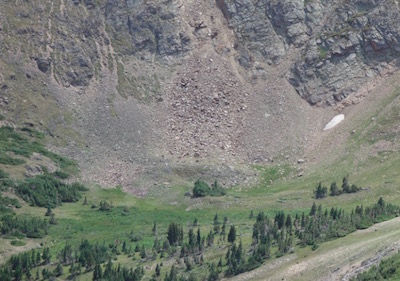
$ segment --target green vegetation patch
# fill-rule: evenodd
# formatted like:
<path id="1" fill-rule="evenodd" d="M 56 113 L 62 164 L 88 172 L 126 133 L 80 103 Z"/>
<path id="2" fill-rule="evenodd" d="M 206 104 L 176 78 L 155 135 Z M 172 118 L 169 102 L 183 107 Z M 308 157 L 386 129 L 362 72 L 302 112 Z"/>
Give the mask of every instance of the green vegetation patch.
<path id="1" fill-rule="evenodd" d="M 26 244 L 26 242 L 22 240 L 15 240 L 17 239 L 13 240 L 9 243 L 12 245 L 18 247 L 27 245 Z"/>
<path id="2" fill-rule="evenodd" d="M 328 54 L 328 49 L 324 47 L 320 46 L 318 47 L 319 55 L 319 59 L 321 60 L 325 60 L 327 58 Z"/>
<path id="3" fill-rule="evenodd" d="M 5 235 L 18 237 L 25 236 L 29 238 L 41 238 L 48 234 L 47 233 L 49 225 L 48 221 L 44 219 L 44 220 L 37 218 L 25 218 L 18 216 L 14 216 L 8 215 L 10 216 L 3 216 L 1 220 L 0 231 L 2 235 Z"/>
<path id="4" fill-rule="evenodd" d="M 193 196 L 196 197 L 204 197 L 209 195 L 212 196 L 222 196 L 226 194 L 226 193 L 222 186 L 219 185 L 217 181 L 214 182 L 211 186 L 211 187 L 205 182 L 201 180 L 197 180 L 194 185 L 193 192 Z"/>
<path id="5" fill-rule="evenodd" d="M 29 202 L 32 206 L 47 207 L 54 208 L 65 202 L 76 202 L 82 197 L 80 192 L 88 190 L 84 186 L 78 183 L 69 184 L 65 183 L 49 174 L 35 176 L 34 178 L 29 178 L 15 185 L 14 189 L 19 196 L 27 202 Z"/>
<path id="6" fill-rule="evenodd" d="M 27 128 L 23 128 L 20 132 L 24 132 L 28 135 L 26 136 L 18 132 L 13 128 L 5 126 L 0 128 L 0 164 L 16 165 L 20 165 L 26 163 L 26 160 L 22 158 L 29 158 L 33 153 L 38 153 L 49 158 L 53 161 L 60 166 L 61 169 L 65 169 L 71 166 L 75 166 L 77 164 L 71 160 L 47 150 L 41 142 L 39 142 L 43 137 L 43 133 L 38 132 L 32 129 Z M 17 156 L 22 157 L 20 158 L 15 158 L 9 155 L 12 153 Z"/>
<path id="7" fill-rule="evenodd" d="M 13 198 L 5 197 L 0 193 L 0 218 L 5 215 L 14 213 L 12 209 L 13 208 L 21 208 L 21 204 L 20 203 L 17 199 Z"/>

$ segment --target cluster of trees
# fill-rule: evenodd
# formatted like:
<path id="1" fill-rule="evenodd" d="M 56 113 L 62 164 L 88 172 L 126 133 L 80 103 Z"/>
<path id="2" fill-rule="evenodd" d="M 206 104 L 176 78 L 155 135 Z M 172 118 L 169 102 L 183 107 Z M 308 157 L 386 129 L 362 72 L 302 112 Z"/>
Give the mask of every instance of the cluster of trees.
<path id="1" fill-rule="evenodd" d="M 280 256 L 294 251 L 293 242 L 296 236 L 300 245 L 312 245 L 314 249 L 318 247 L 318 243 L 344 236 L 358 229 L 366 228 L 374 224 L 390 217 L 396 216 L 400 214 L 400 207 L 390 204 L 386 204 L 384 200 L 380 198 L 377 203 L 370 207 L 357 206 L 351 213 L 346 213 L 343 209 L 334 208 L 322 210 L 322 205 L 317 206 L 314 202 L 309 213 L 296 214 L 293 219 L 290 213 L 286 215 L 283 211 L 279 212 L 275 215 L 274 220 L 270 219 L 261 212 L 257 215 L 256 222 L 253 227 L 252 242 L 250 249 L 248 249 L 248 259 L 246 260 L 241 243 L 237 247 L 234 243 L 228 250 L 226 257 L 226 267 L 225 276 L 230 276 L 254 269 L 259 266 L 262 262 L 271 257 L 271 248 L 275 246 L 276 250 L 275 255 Z"/>
<path id="2" fill-rule="evenodd" d="M 3 196 L 0 192 L 0 217 L 1 217 L 7 214 L 14 214 L 14 212 L 12 208 L 20 208 L 22 207 L 20 203 L 17 199 L 13 198 L 10 198 L 6 196 Z"/>
<path id="3" fill-rule="evenodd" d="M 204 250 L 205 244 L 205 237 L 202 237 L 201 234 L 200 228 L 198 228 L 196 234 L 195 233 L 192 227 L 188 231 L 188 241 L 182 245 L 181 250 L 181 257 L 185 257 L 191 254 L 196 253 L 200 253 Z"/>
<path id="4" fill-rule="evenodd" d="M 93 244 L 86 240 L 82 240 L 80 244 L 77 248 L 73 249 L 71 245 L 67 243 L 58 255 L 58 260 L 64 265 L 71 265 L 71 272 L 80 273 L 83 266 L 88 271 L 92 270 L 96 264 L 101 264 L 105 262 L 112 257 L 112 255 L 109 250 L 109 249 L 113 247 L 107 247 L 104 242 L 103 244 L 97 243 Z"/>
<path id="5" fill-rule="evenodd" d="M 69 184 L 65 183 L 49 174 L 45 174 L 41 175 L 38 175 L 32 178 L 29 178 L 19 183 L 15 184 L 14 188 L 17 195 L 18 195 L 24 200 L 34 206 L 55 208 L 65 202 L 76 202 L 82 197 L 81 192 L 86 191 L 87 188 L 78 183 Z"/>
<path id="6" fill-rule="evenodd" d="M 355 193 L 361 190 L 361 188 L 354 184 L 349 184 L 348 180 L 348 176 L 345 176 L 342 181 L 342 185 L 341 189 L 337 186 L 336 182 L 332 182 L 329 189 L 329 195 L 332 196 L 338 196 L 345 193 Z M 316 199 L 320 199 L 325 197 L 328 196 L 328 189 L 327 187 L 322 185 L 322 182 L 319 182 L 317 187 L 314 191 L 314 195 Z"/>
<path id="7" fill-rule="evenodd" d="M 226 239 L 226 235 L 227 227 L 228 217 L 225 216 L 221 227 L 221 221 L 220 223 L 219 218 L 217 212 L 214 217 L 213 228 L 214 235 L 220 234 L 220 240 L 225 241 Z M 230 229 L 230 231 L 229 229 L 230 234 L 228 234 L 228 242 L 234 242 L 236 238 L 236 230 L 234 226 L 232 224 Z"/>
<path id="8" fill-rule="evenodd" d="M 235 242 L 232 245 L 228 250 L 225 257 L 226 261 L 227 268 L 225 272 L 226 277 L 227 276 L 231 276 L 239 274 L 244 272 L 250 270 L 249 265 L 251 266 L 250 264 L 246 262 L 244 250 L 241 241 L 237 247 Z"/>
<path id="9" fill-rule="evenodd" d="M 297 214 L 294 220 L 294 226 L 296 234 L 300 240 L 300 244 L 305 245 L 314 245 L 318 242 L 322 242 L 331 239 L 345 236 L 345 235 L 358 229 L 363 229 L 368 227 L 387 218 L 399 215 L 400 211 L 399 207 L 391 204 L 386 204 L 382 198 L 380 198 L 377 203 L 370 207 L 365 208 L 361 205 L 352 210 L 350 214 L 341 209 L 336 208 L 326 209 L 323 212 L 321 205 L 318 206 L 314 203 L 309 214 L 305 216 L 304 212 L 301 216 Z"/>
<path id="10" fill-rule="evenodd" d="M 202 181 L 200 179 L 195 182 L 193 190 L 193 196 L 196 197 L 214 196 L 222 196 L 226 194 L 226 193 L 222 186 L 219 185 L 217 181 L 213 181 L 215 182 L 210 187 L 206 182 Z"/>
<path id="11" fill-rule="evenodd" d="M 219 221 L 218 214 L 215 214 L 213 224 L 210 228 L 208 234 L 203 236 L 196 220 L 185 232 L 181 224 L 174 222 L 170 223 L 166 232 L 162 239 L 158 238 L 156 222 L 152 231 L 155 236 L 154 243 L 152 248 L 136 245 L 134 252 L 130 245 L 125 242 L 116 241 L 108 246 L 104 243 L 91 243 L 87 240 L 83 240 L 76 248 L 67 243 L 56 256 L 56 268 L 49 272 L 48 267 L 43 268 L 41 273 L 44 279 L 63 274 L 63 268 L 69 266 L 70 280 L 83 272 L 93 271 L 93 280 L 118 280 L 122 281 L 133 280 L 139 280 L 144 276 L 143 268 L 139 267 L 135 269 L 118 266 L 112 266 L 111 260 L 122 252 L 135 260 L 137 252 L 142 260 L 164 258 L 165 253 L 183 259 L 187 272 L 178 277 L 178 269 L 173 266 L 169 272 L 165 272 L 165 281 L 196 280 L 194 276 L 188 274 L 193 268 L 204 264 L 203 254 L 206 249 L 214 244 L 214 235 L 220 235 L 220 243 L 226 240 L 230 244 L 225 256 L 225 261 L 222 257 L 218 263 L 209 263 L 208 281 L 217 280 L 222 273 L 227 277 L 239 274 L 255 268 L 273 255 L 281 256 L 294 251 L 293 245 L 294 241 L 304 246 L 311 245 L 316 248 L 318 244 L 327 240 L 343 236 L 357 229 L 365 228 L 384 219 L 400 214 L 400 207 L 391 204 L 387 204 L 381 197 L 376 204 L 368 207 L 358 206 L 349 213 L 337 208 L 323 209 L 321 205 L 317 206 L 314 201 L 309 213 L 287 214 L 281 210 L 270 218 L 260 211 L 256 217 L 251 211 L 251 218 L 255 218 L 252 235 L 252 241 L 250 247 L 245 250 L 242 241 L 237 241 L 237 231 L 234 225 L 228 226 L 228 218 L 224 216 L 223 223 Z M 13 257 L 6 266 L 0 267 L 0 280 L 21 280 L 23 274 L 29 280 L 33 268 L 49 263 L 51 258 L 48 248 L 44 249 L 43 253 L 31 252 L 24 257 L 20 256 Z M 47 229 L 48 225 L 47 221 L 34 219 L 21 222 L 15 217 L 5 216 L 10 221 L 1 222 L 1 227 L 8 226 L 9 231 L 25 233 L 22 229 L 30 224 L 36 225 L 34 229 Z M 152 280 L 162 280 L 161 273 L 161 264 L 157 264 Z"/>
<path id="12" fill-rule="evenodd" d="M 189 274 L 187 277 L 182 274 L 179 277 L 178 275 L 178 271 L 174 265 L 173 265 L 170 270 L 169 273 L 167 272 L 163 280 L 166 281 L 197 281 L 197 279 L 194 274 Z M 156 273 L 151 280 L 152 281 L 160 280 L 159 279 L 160 274 L 157 275 L 157 270 L 156 268 Z"/>
<path id="13" fill-rule="evenodd" d="M 116 268 L 112 266 L 111 259 L 109 259 L 108 263 L 105 265 L 104 272 L 100 264 L 96 264 L 93 271 L 93 276 L 92 280 L 95 281 L 140 281 L 144 275 L 144 268 L 139 266 L 135 269 L 131 268 L 128 268 L 124 266 L 122 268 L 119 263 Z"/>
<path id="14" fill-rule="evenodd" d="M 247 250 L 250 254 L 247 259 L 241 242 L 239 242 L 238 247 L 235 242 L 228 250 L 226 254 L 226 264 L 227 268 L 225 272 L 225 276 L 232 276 L 254 269 L 267 259 L 271 257 L 271 249 L 273 246 L 277 248 L 276 256 L 280 256 L 293 251 L 293 230 L 292 220 L 290 215 L 285 216 L 284 212 L 278 212 L 273 220 L 271 219 L 262 212 L 260 212 L 257 216 L 255 224 L 253 225 L 252 240 L 251 248 Z"/>
<path id="15" fill-rule="evenodd" d="M 83 240 L 79 246 L 75 250 L 68 242 L 57 256 L 57 266 L 51 271 L 45 267 L 41 270 L 41 275 L 44 280 L 60 276 L 63 274 L 63 266 L 70 266 L 69 271 L 69 279 L 73 279 L 85 271 L 93 271 L 93 280 L 100 281 L 140 281 L 145 273 L 143 267 L 138 267 L 134 270 L 131 268 L 122 267 L 119 265 L 113 268 L 111 260 L 112 253 L 109 249 L 113 247 L 108 247 L 104 244 L 92 244 L 87 240 Z M 25 279 L 29 280 L 33 280 L 32 272 L 34 268 L 45 265 L 50 264 L 51 260 L 50 248 L 46 247 L 42 251 L 34 250 L 16 255 L 12 256 L 8 262 L 0 268 L 0 280 L 4 281 L 21 280 Z M 35 279 L 40 280 L 40 272 L 38 268 Z M 103 269 L 101 264 L 105 264 Z"/>
<path id="16" fill-rule="evenodd" d="M 29 238 L 41 238 L 48 234 L 47 233 L 49 227 L 49 223 L 46 219 L 32 218 L 22 218 L 19 216 L 8 215 L 1 218 L 0 231 L 2 235 L 10 235 L 20 237 L 26 236 Z"/>
<path id="17" fill-rule="evenodd" d="M 4 281 L 21 280 L 23 279 L 23 276 L 25 276 L 27 280 L 31 280 L 32 276 L 31 270 L 36 267 L 43 265 L 49 264 L 51 258 L 49 248 L 45 247 L 42 252 L 34 249 L 28 252 L 18 254 L 11 257 L 7 263 L 0 268 L 0 280 Z M 39 271 L 37 271 L 37 278 L 35 279 L 39 280 Z"/>
<path id="18" fill-rule="evenodd" d="M 181 245 L 183 241 L 184 234 L 182 225 L 174 222 L 171 222 L 169 225 L 167 233 L 167 238 L 169 242 L 170 245 Z"/>

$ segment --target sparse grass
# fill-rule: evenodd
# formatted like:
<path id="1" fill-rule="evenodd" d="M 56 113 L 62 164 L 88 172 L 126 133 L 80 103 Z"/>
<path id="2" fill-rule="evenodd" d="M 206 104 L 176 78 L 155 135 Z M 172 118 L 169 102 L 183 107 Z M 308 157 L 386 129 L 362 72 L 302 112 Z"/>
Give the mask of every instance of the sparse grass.
<path id="1" fill-rule="evenodd" d="M 17 239 L 13 240 L 9 243 L 13 246 L 19 247 L 21 246 L 25 246 L 26 244 L 26 242 L 22 240 L 15 240 Z"/>
<path id="2" fill-rule="evenodd" d="M 319 58 L 320 60 L 324 60 L 326 59 L 328 55 L 328 51 L 325 47 L 319 46 L 318 48 L 319 54 Z"/>

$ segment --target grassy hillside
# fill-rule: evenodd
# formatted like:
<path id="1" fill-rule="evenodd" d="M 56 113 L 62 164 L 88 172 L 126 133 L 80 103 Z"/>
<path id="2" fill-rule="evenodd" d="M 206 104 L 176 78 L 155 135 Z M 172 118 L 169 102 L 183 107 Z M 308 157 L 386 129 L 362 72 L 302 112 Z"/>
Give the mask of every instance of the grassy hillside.
<path id="1" fill-rule="evenodd" d="M 1 264 L 10 264 L 10 257 L 24 252 L 32 256 L 31 248 L 40 253 L 40 261 L 30 267 L 29 274 L 35 277 L 38 271 L 41 278 L 46 280 L 54 276 L 58 279 L 92 280 L 95 270 L 105 272 L 111 259 L 111 268 L 123 267 L 137 269 L 136 278 L 162 280 L 173 271 L 184 279 L 197 280 L 220 278 L 232 275 L 227 252 L 234 245 L 227 241 L 229 230 L 234 225 L 236 232 L 236 248 L 242 243 L 243 255 L 234 274 L 252 269 L 263 264 L 260 268 L 235 278 L 263 280 L 267 270 L 274 266 L 273 276 L 284 274 L 299 262 L 302 266 L 302 276 L 292 272 L 291 280 L 306 280 L 313 271 L 310 264 L 314 259 L 324 261 L 324 251 L 335 251 L 339 245 L 357 248 L 359 238 L 370 246 L 370 250 L 363 251 L 349 263 L 359 262 L 395 241 L 397 229 L 390 227 L 384 231 L 389 238 L 367 230 L 368 236 L 358 232 L 345 236 L 358 228 L 349 224 L 340 233 L 341 238 L 325 236 L 311 240 L 302 240 L 299 235 L 285 228 L 277 229 L 278 237 L 271 236 L 271 243 L 265 256 L 256 259 L 253 231 L 257 216 L 261 211 L 272 221 L 273 229 L 277 227 L 276 215 L 283 211 L 293 219 L 304 212 L 307 217 L 314 202 L 328 212 L 332 207 L 342 209 L 347 216 L 359 206 L 373 207 L 381 196 L 386 204 L 400 205 L 398 169 L 400 162 L 397 146 L 397 116 L 398 90 L 383 101 L 379 110 L 373 113 L 369 112 L 354 121 L 354 125 L 358 128 L 344 144 L 347 153 L 340 155 L 332 161 L 321 161 L 317 167 L 312 166 L 302 177 L 297 177 L 296 166 L 278 162 L 268 165 L 257 165 L 252 167 L 259 175 L 259 184 L 251 187 L 238 186 L 227 189 L 225 196 L 193 198 L 190 194 L 194 184 L 175 186 L 168 185 L 152 187 L 144 198 L 138 198 L 123 192 L 121 187 L 102 187 L 88 183 L 85 188 L 76 188 L 76 197 L 69 201 L 62 196 L 61 190 L 74 190 L 70 175 L 78 172 L 75 162 L 47 150 L 44 144 L 44 134 L 29 128 L 14 129 L 9 127 L 0 128 L 0 147 L 2 178 L 2 217 L 9 216 L 18 220 L 36 218 L 46 223 L 45 231 L 36 238 L 16 225 L 12 233 L 3 233 L 0 238 Z M 319 183 L 328 187 L 334 181 L 340 188 L 346 175 L 350 184 L 355 184 L 362 189 L 358 192 L 316 199 L 313 193 Z M 84 247 L 103 249 L 103 257 L 92 264 L 73 268 L 70 260 L 62 260 L 66 247 L 72 248 L 71 257 L 77 258 L 75 265 L 80 263 L 79 259 Z M 46 179 L 47 190 L 58 189 L 54 192 L 43 193 L 48 203 L 40 204 L 30 196 L 22 196 L 19 190 L 25 185 L 36 192 L 42 179 Z M 162 248 L 168 237 L 168 230 L 172 222 L 182 226 L 184 242 Z M 200 231 L 200 239 L 204 246 L 200 250 L 186 249 L 191 229 L 195 235 Z M 376 218 L 359 227 L 364 228 L 373 223 L 392 218 L 399 213 L 395 211 Z M 331 261 L 329 269 L 342 268 L 343 257 Z M 214 234 L 213 243 L 208 243 L 210 232 Z M 47 247 L 51 256 L 49 260 L 45 259 Z M 225 220 L 225 234 L 220 233 Z M 21 280 L 29 279 L 25 271 Z M 279 241 L 290 244 L 286 248 Z M 297 226 L 300 233 L 306 229 Z M 336 273 L 345 274 L 344 268 Z M 60 202 L 50 206 L 49 202 Z M 371 118 L 369 122 L 362 121 Z"/>

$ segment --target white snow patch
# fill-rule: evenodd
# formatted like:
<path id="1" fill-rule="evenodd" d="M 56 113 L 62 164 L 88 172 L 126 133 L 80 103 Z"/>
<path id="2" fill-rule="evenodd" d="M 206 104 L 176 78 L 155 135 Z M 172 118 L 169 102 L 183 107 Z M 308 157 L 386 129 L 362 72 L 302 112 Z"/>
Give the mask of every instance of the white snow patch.
<path id="1" fill-rule="evenodd" d="M 340 114 L 336 116 L 324 127 L 323 131 L 324 130 L 328 130 L 334 127 L 338 124 L 343 121 L 345 116 L 343 115 L 345 114 Z"/>

